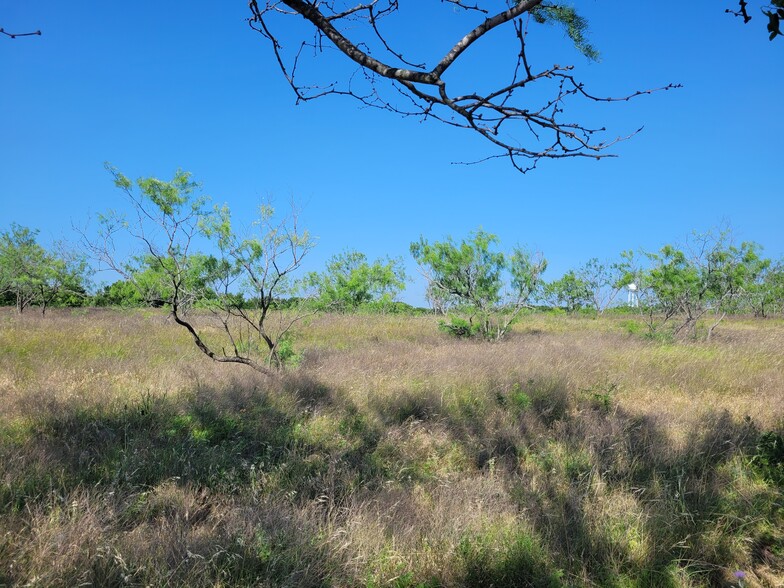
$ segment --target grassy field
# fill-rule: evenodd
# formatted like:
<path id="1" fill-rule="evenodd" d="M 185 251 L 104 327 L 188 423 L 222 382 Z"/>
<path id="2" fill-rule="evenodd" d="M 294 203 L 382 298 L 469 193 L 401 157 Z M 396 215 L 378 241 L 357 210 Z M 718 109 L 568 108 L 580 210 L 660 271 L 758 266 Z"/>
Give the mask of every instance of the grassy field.
<path id="1" fill-rule="evenodd" d="M 784 452 L 776 435 L 784 434 L 784 322 L 736 320 L 721 325 L 710 342 L 646 342 L 629 318 L 525 317 L 507 340 L 494 344 L 455 340 L 437 331 L 435 317 L 323 315 L 300 327 L 292 340 L 302 359 L 273 382 L 242 366 L 218 365 L 199 355 L 186 335 L 160 311 L 56 311 L 45 317 L 0 310 L 0 586 L 363 586 L 367 587 L 540 586 L 784 586 Z"/>

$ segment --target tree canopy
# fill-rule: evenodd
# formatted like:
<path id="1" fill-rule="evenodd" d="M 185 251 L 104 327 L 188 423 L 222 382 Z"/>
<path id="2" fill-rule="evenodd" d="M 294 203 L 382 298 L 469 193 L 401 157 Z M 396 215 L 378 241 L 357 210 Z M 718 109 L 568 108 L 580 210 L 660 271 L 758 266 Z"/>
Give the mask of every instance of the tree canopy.
<path id="1" fill-rule="evenodd" d="M 307 278 L 308 285 L 316 290 L 319 303 L 322 308 L 341 311 L 354 310 L 364 305 L 373 304 L 383 311 L 390 306 L 398 295 L 405 288 L 406 277 L 402 259 L 398 258 L 377 259 L 371 264 L 364 253 L 352 250 L 348 250 L 329 258 L 325 272 L 311 272 Z"/>
<path id="2" fill-rule="evenodd" d="M 489 340 L 497 340 L 503 337 L 540 285 L 541 276 L 547 265 L 546 259 L 533 257 L 521 247 L 515 247 L 509 255 L 497 250 L 499 240 L 496 236 L 480 229 L 458 243 L 451 238 L 431 244 L 423 238 L 411 244 L 410 250 L 428 284 L 430 296 L 440 301 L 444 309 L 456 314 L 457 319 L 453 319 L 451 325 L 444 325 L 445 329 L 457 335 L 466 336 L 478 334 Z"/>
<path id="3" fill-rule="evenodd" d="M 44 314 L 51 304 L 73 298 L 72 303 L 86 297 L 86 264 L 80 256 L 65 252 L 49 251 L 37 242 L 38 231 L 13 223 L 9 230 L 0 233 L 0 296 L 6 296 L 12 299 L 20 313 L 30 306 L 37 305 Z"/>

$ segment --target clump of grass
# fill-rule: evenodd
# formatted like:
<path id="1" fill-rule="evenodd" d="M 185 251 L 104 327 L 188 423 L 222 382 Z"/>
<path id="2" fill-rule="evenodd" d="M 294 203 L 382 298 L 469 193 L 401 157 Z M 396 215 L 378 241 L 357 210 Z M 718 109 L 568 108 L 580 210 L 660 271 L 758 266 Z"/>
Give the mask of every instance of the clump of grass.
<path id="1" fill-rule="evenodd" d="M 515 587 L 523 585 L 532 587 L 555 588 L 564 585 L 562 581 L 563 572 L 550 559 L 547 553 L 531 530 L 520 524 L 516 524 L 499 528 L 490 526 L 478 534 L 469 534 L 462 537 L 457 549 L 457 558 L 464 570 L 464 585 L 482 587 Z"/>
<path id="2" fill-rule="evenodd" d="M 781 434 L 775 431 L 768 431 L 759 435 L 754 453 L 751 458 L 752 463 L 763 478 L 780 487 L 784 486 L 784 439 Z"/>

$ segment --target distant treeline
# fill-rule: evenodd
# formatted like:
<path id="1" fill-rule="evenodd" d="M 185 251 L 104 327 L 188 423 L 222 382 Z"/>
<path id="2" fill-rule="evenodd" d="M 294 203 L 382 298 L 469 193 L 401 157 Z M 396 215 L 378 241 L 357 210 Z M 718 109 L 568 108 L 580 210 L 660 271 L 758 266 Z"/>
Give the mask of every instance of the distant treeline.
<path id="1" fill-rule="evenodd" d="M 503 290 L 514 290 L 514 263 L 528 263 L 524 308 L 536 310 L 602 314 L 609 310 L 640 313 L 652 323 L 680 318 L 684 329 L 706 315 L 742 314 L 767 317 L 784 314 L 784 262 L 763 257 L 761 245 L 748 241 L 735 246 L 728 232 L 694 235 L 684 246 L 666 245 L 656 252 L 624 252 L 615 260 L 601 261 L 595 257 L 552 282 L 541 278 L 548 264 L 540 254 L 535 270 L 529 254 L 505 255 L 497 251 L 498 239 L 480 230 L 458 243 L 448 240 L 430 245 L 425 240 L 412 244 L 412 253 L 428 283 L 426 297 L 430 308 L 415 307 L 397 299 L 409 281 L 402 258 L 384 258 L 370 262 L 364 254 L 350 249 L 330 258 L 323 272 L 312 272 L 286 284 L 269 304 L 270 309 L 307 309 L 318 311 L 419 314 L 429 312 L 469 316 L 485 311 L 509 310 L 511 302 L 501 296 Z M 214 278 L 223 270 L 214 256 L 196 253 L 178 261 L 181 267 L 167 268 L 154 256 L 140 256 L 125 265 L 126 277 L 98 287 L 93 283 L 89 255 L 57 244 L 47 249 L 37 241 L 38 231 L 14 224 L 0 235 L 0 306 L 15 306 L 20 313 L 33 306 L 45 313 L 49 307 L 167 307 L 176 296 L 181 306 L 210 308 L 216 300 L 230 298 L 233 306 L 244 309 L 258 308 L 261 301 Z M 224 285 L 222 292 L 214 286 L 218 283 Z"/>

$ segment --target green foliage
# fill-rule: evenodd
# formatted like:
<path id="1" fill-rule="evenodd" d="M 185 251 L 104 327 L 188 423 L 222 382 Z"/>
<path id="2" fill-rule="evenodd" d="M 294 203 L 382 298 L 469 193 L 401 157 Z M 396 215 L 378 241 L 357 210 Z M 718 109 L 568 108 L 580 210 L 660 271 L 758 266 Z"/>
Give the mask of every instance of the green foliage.
<path id="1" fill-rule="evenodd" d="M 130 278 L 117 281 L 101 289 L 94 298 L 94 303 L 98 306 L 115 306 L 130 307 L 149 306 L 160 307 L 166 305 L 170 307 L 176 298 L 180 307 L 203 305 L 216 298 L 216 294 L 209 286 L 211 273 L 217 261 L 214 257 L 196 253 L 178 260 L 176 266 L 172 259 L 164 259 L 149 255 L 133 260 L 125 266 Z"/>
<path id="2" fill-rule="evenodd" d="M 756 450 L 750 461 L 766 480 L 780 486 L 784 486 L 784 438 L 779 434 L 773 431 L 769 431 L 760 435 L 756 446 Z"/>
<path id="3" fill-rule="evenodd" d="M 305 281 L 308 287 L 315 289 L 320 308 L 343 311 L 355 311 L 363 306 L 368 309 L 376 308 L 382 312 L 393 306 L 396 297 L 405 287 L 406 277 L 402 259 L 398 258 L 394 259 L 390 258 L 376 260 L 371 264 L 364 253 L 348 250 L 329 259 L 325 273 L 310 273 Z"/>
<path id="4" fill-rule="evenodd" d="M 467 535 L 462 538 L 457 549 L 457 555 L 465 567 L 465 585 L 477 587 L 517 587 L 522 586 L 554 588 L 564 585 L 561 579 L 563 573 L 549 561 L 545 550 L 531 533 L 522 528 L 510 529 L 489 529 L 482 534 Z"/>
<path id="5" fill-rule="evenodd" d="M 519 412 L 524 412 L 530 409 L 532 405 L 532 401 L 530 395 L 523 390 L 519 383 L 516 383 L 510 392 L 508 398 L 509 405 Z"/>
<path id="6" fill-rule="evenodd" d="M 594 61 L 598 61 L 600 57 L 599 52 L 589 42 L 587 38 L 588 26 L 587 20 L 579 15 L 573 7 L 562 5 L 550 5 L 540 4 L 532 9 L 530 13 L 534 20 L 540 24 L 553 23 L 561 25 L 578 50 L 589 59 Z"/>
<path id="7" fill-rule="evenodd" d="M 782 312 L 784 308 L 784 261 L 773 262 L 767 259 L 760 259 L 757 272 L 749 272 L 751 275 L 743 285 L 742 295 L 738 297 L 737 302 L 733 310 L 740 313 L 745 312 L 752 313 L 756 316 L 765 317 Z"/>
<path id="8" fill-rule="evenodd" d="M 94 296 L 93 303 L 97 306 L 108 306 L 137 307 L 145 305 L 146 302 L 144 297 L 131 281 L 124 280 L 118 280 L 110 284 L 105 286 Z"/>
<path id="9" fill-rule="evenodd" d="M 478 333 L 479 327 L 460 317 L 452 317 L 449 322 L 441 320 L 438 325 L 440 330 L 458 338 L 469 338 L 474 336 Z"/>
<path id="10" fill-rule="evenodd" d="M 49 305 L 74 306 L 81 305 L 86 298 L 86 264 L 81 257 L 65 253 L 57 253 L 48 251 L 37 242 L 38 231 L 12 223 L 10 230 L 0 233 L 0 295 L 4 296 L 4 301 L 15 303 L 19 313 L 23 312 L 29 305 L 38 305 L 44 314 Z"/>
<path id="11" fill-rule="evenodd" d="M 620 261 L 611 263 L 601 261 L 597 258 L 590 258 L 576 273 L 577 278 L 583 283 L 589 295 L 587 299 L 597 313 L 602 314 L 612 305 L 618 295 L 626 285 L 635 280 L 627 275 L 629 271 L 628 261 L 623 252 Z"/>
<path id="12" fill-rule="evenodd" d="M 593 407 L 609 414 L 614 404 L 614 395 L 618 387 L 616 383 L 608 383 L 604 384 L 596 385 L 581 391 L 588 397 Z"/>
<path id="13" fill-rule="evenodd" d="M 620 321 L 619 325 L 625 332 L 631 335 L 642 335 L 645 330 L 645 325 L 639 321 L 632 319 Z"/>
<path id="14" fill-rule="evenodd" d="M 411 244 L 411 254 L 418 263 L 429 270 L 429 281 L 456 302 L 471 304 L 479 308 L 487 308 L 499 302 L 505 260 L 503 254 L 491 250 L 498 242 L 498 238 L 479 229 L 468 238 L 456 245 L 450 236 L 446 241 L 430 244 L 422 238 L 417 242 Z"/>
<path id="15" fill-rule="evenodd" d="M 295 351 L 293 342 L 289 336 L 285 335 L 278 339 L 275 351 L 276 351 L 277 358 L 281 364 L 295 367 L 299 365 L 303 358 L 302 354 Z"/>
<path id="16" fill-rule="evenodd" d="M 543 289 L 543 296 L 552 303 L 560 307 L 564 307 L 567 313 L 572 313 L 583 307 L 591 304 L 592 298 L 592 292 L 588 283 L 573 271 L 568 271 L 559 279 L 545 285 Z"/>
<path id="17" fill-rule="evenodd" d="M 139 299 L 150 305 L 168 307 L 176 323 L 188 331 L 198 349 L 215 361 L 244 364 L 264 373 L 270 373 L 269 365 L 282 366 L 281 351 L 287 355 L 286 361 L 293 362 L 296 355 L 286 343 L 279 345 L 290 328 L 303 317 L 297 282 L 290 275 L 300 267 L 303 258 L 314 245 L 309 233 L 298 228 L 296 210 L 288 217 L 279 217 L 269 203 L 258 206 L 258 216 L 247 232 L 234 229 L 228 206 L 207 207 L 208 198 L 198 194 L 199 185 L 191 179 L 190 173 L 178 170 L 170 181 L 142 177 L 134 183 L 114 168 L 107 165 L 116 186 L 124 192 L 132 209 L 131 221 L 114 211 L 100 217 L 101 227 L 98 237 L 91 241 L 85 238 L 85 245 L 93 256 L 123 276 L 126 284 L 114 285 L 102 293 L 102 300 L 134 305 Z M 219 323 L 223 340 L 206 339 L 185 316 L 194 304 L 206 308 Z M 134 237 L 141 252 L 129 258 L 116 252 L 113 239 L 118 233 Z M 195 244 L 205 242 L 213 247 L 209 255 L 195 251 Z M 270 317 L 283 299 L 287 309 Z M 138 294 L 128 292 L 127 284 L 131 284 Z"/>
<path id="18" fill-rule="evenodd" d="M 495 250 L 498 244 L 498 237 L 480 229 L 459 243 L 455 243 L 450 236 L 446 241 L 430 243 L 423 238 L 411 245 L 410 251 L 429 283 L 428 289 L 430 300 L 437 300 L 442 310 L 457 314 L 460 320 L 452 320 L 450 324 L 444 324 L 443 328 L 459 336 L 466 336 L 476 333 L 489 340 L 497 340 L 503 336 L 539 286 L 541 274 L 546 269 L 546 261 L 542 259 L 535 260 L 526 252 L 518 247 L 508 256 Z"/>
<path id="19" fill-rule="evenodd" d="M 736 312 L 754 300 L 760 309 L 770 305 L 770 298 L 766 299 L 766 278 L 772 263 L 760 256 L 760 246 L 752 242 L 744 242 L 739 246 L 731 245 L 729 232 L 696 234 L 682 248 L 667 244 L 655 253 L 645 253 L 650 268 L 630 270 L 625 278 L 638 284 L 640 299 L 640 312 L 645 315 L 650 334 L 662 333 L 662 328 L 673 319 L 670 336 L 683 332 L 696 337 L 700 320 L 710 318 L 714 321 L 705 331 L 708 337 L 727 313 Z"/>
<path id="20" fill-rule="evenodd" d="M 197 195 L 200 185 L 192 180 L 189 172 L 177 170 L 169 182 L 152 177 L 140 178 L 134 183 L 115 168 L 106 163 L 105 168 L 112 174 L 115 186 L 124 191 L 132 207 L 135 219 L 129 222 L 123 214 L 112 211 L 100 216 L 99 238 L 93 242 L 86 240 L 86 247 L 93 257 L 121 275 L 125 283 L 115 283 L 104 289 L 97 299 L 102 302 L 131 306 L 141 303 L 157 306 L 168 305 L 176 313 L 190 306 L 204 296 L 206 268 L 213 262 L 208 256 L 192 252 L 193 239 L 198 235 L 200 223 L 209 215 L 206 205 L 209 198 Z M 129 234 L 137 241 L 140 252 L 127 258 L 120 258 L 114 250 L 114 237 L 122 233 Z"/>

